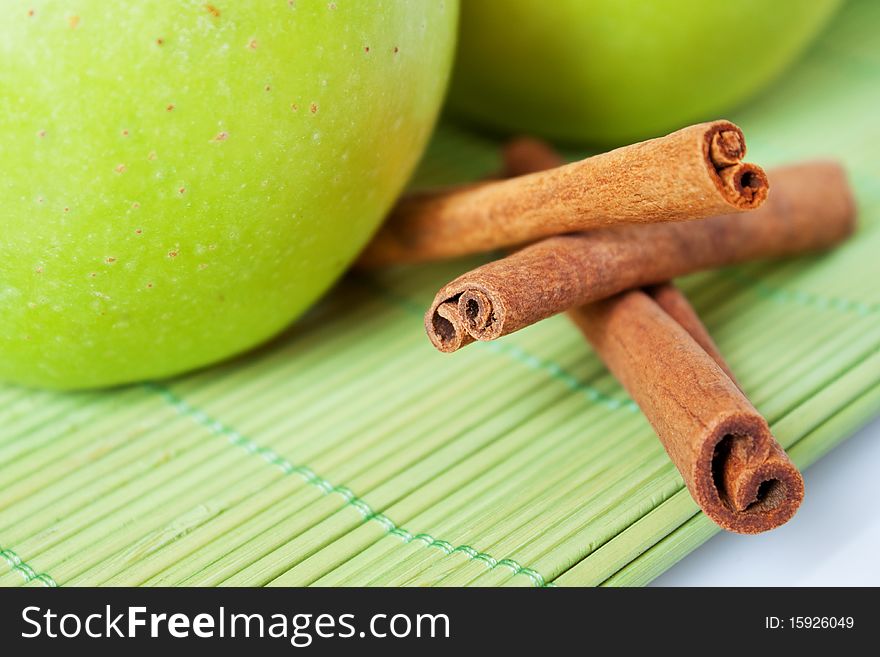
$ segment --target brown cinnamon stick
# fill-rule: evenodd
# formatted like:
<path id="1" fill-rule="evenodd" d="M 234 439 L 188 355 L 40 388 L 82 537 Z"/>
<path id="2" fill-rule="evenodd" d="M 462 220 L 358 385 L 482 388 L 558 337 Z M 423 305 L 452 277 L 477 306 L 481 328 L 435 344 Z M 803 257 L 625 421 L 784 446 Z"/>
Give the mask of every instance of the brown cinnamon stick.
<path id="1" fill-rule="evenodd" d="M 746 144 L 741 129 L 728 121 L 717 121 L 688 127 L 663 137 L 639 143 L 576 162 L 510 179 L 411 195 L 402 199 L 358 261 L 362 267 L 440 259 L 521 244 L 547 236 L 624 223 L 651 223 L 689 220 L 758 207 L 767 196 L 767 179 L 760 167 L 742 162 Z"/>
<path id="2" fill-rule="evenodd" d="M 605 228 L 578 234 L 551 237 L 524 248 L 507 257 L 470 271 L 440 289 L 426 315 L 426 327 L 433 344 L 443 352 L 472 341 L 465 337 L 441 340 L 433 328 L 439 304 L 457 303 L 460 316 L 456 324 L 465 327 L 472 339 L 492 340 L 560 312 L 630 289 L 663 282 L 689 273 L 763 258 L 778 257 L 823 249 L 842 241 L 855 227 L 855 204 L 842 167 L 833 162 L 815 162 L 776 169 L 770 173 L 773 190 L 764 206 L 747 213 L 722 215 L 699 221 Z"/>
<path id="3" fill-rule="evenodd" d="M 769 426 L 728 375 L 716 349 L 714 359 L 689 332 L 644 291 L 636 290 L 571 310 L 570 315 L 602 359 L 642 409 L 683 478 L 694 500 L 713 521 L 728 531 L 751 534 L 766 531 L 782 524 L 792 517 L 803 499 L 803 478 L 769 431 Z M 665 287 L 656 292 L 667 305 L 672 300 L 677 309 L 690 305 L 674 288 Z M 701 324 L 698 333 L 706 333 Z"/>
<path id="4" fill-rule="evenodd" d="M 741 387 L 732 371 L 727 364 L 710 334 L 684 294 L 671 281 L 663 284 L 647 287 L 642 290 L 654 300 L 661 309 L 681 326 L 694 340 L 716 363 L 737 387 Z"/>

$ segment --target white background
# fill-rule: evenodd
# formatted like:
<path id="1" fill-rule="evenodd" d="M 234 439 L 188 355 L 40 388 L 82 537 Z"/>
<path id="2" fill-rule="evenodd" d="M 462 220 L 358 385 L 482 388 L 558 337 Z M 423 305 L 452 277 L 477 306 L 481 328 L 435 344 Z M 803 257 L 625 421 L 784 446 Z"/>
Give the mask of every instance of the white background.
<path id="1" fill-rule="evenodd" d="M 805 499 L 796 516 L 787 524 L 773 531 L 755 536 L 743 536 L 721 532 L 654 581 L 659 586 L 880 586 L 880 417 L 870 424 L 835 448 L 805 471 Z"/>

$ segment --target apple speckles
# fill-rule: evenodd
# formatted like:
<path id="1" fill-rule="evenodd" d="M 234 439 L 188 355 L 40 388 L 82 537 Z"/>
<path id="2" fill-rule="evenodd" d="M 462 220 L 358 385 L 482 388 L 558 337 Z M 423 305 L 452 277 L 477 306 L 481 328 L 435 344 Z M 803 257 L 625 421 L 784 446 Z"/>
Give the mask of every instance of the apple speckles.
<path id="1" fill-rule="evenodd" d="M 222 142 L 227 141 L 229 137 L 229 133 L 225 131 L 221 131 L 214 136 L 211 141 L 216 142 Z"/>
<path id="2" fill-rule="evenodd" d="M 23 294 L 42 295 L 63 300 L 66 339 L 80 349 L 74 330 L 93 319 L 105 328 L 130 313 L 132 330 L 108 333 L 106 349 L 96 327 L 95 366 L 69 375 L 102 380 L 137 365 L 122 347 L 154 341 L 163 348 L 174 348 L 176 330 L 187 344 L 206 341 L 216 314 L 201 317 L 197 310 L 228 285 L 229 319 L 264 333 L 287 320 L 262 317 L 263 307 L 292 316 L 315 292 L 304 288 L 323 284 L 328 266 L 313 251 L 331 243 L 329 238 L 300 249 L 299 233 L 350 232 L 337 248 L 353 250 L 354 231 L 380 212 L 376 204 L 369 207 L 337 204 L 331 182 L 337 150 L 351 147 L 351 169 L 338 169 L 341 180 L 366 178 L 363 169 L 387 167 L 391 177 L 414 157 L 419 143 L 401 151 L 375 139 L 376 125 L 391 112 L 380 107 L 399 90 L 400 76 L 390 81 L 372 65 L 391 66 L 391 47 L 406 34 L 402 20 L 391 19 L 392 10 L 358 10 L 348 19 L 349 4 L 336 0 L 336 12 L 327 12 L 328 0 L 297 2 L 296 13 L 284 14 L 287 0 L 242 7 L 226 0 L 203 0 L 131 13 L 106 6 L 101 14 L 91 14 L 92 1 L 71 2 L 50 11 L 44 0 L 23 0 L 5 12 L 12 31 L 18 25 L 23 37 L 51 37 L 76 50 L 77 62 L 36 62 L 26 50 L 19 63 L 32 67 L 21 75 L 12 102 L 25 93 L 45 94 L 45 105 L 18 105 L 24 120 L 9 127 L 19 155 L 32 155 L 21 181 L 0 179 L 0 196 L 14 204 L 24 232 L 32 230 L 39 239 L 21 235 L 21 252 L 32 254 L 13 270 Z M 91 308 L 93 288 L 110 294 L 114 302 L 101 302 L 109 316 L 101 319 Z M 44 341 L 37 321 L 12 326 L 14 339 L 27 332 Z M 118 49 L 119 58 L 91 58 L 89 47 Z M 294 232 L 287 217 L 300 205 L 304 217 Z M 32 272 L 43 250 L 49 263 L 41 277 Z M 81 30 L 68 31 L 67 16 L 81 14 Z M 233 226 L 242 230 L 240 243 L 229 242 L 225 234 Z M 188 367 L 186 350 L 165 360 Z M 223 13 L 217 22 L 203 7 L 210 2 Z M 157 317 L 166 309 L 172 313 L 166 330 Z M 346 210 L 371 216 L 350 223 Z M 40 8 L 32 21 L 24 15 L 30 4 Z M 251 36 L 259 42 L 255 52 L 244 49 Z M 67 89 L 76 98 L 58 98 L 57 89 Z M 209 143 L 220 131 L 228 131 L 228 139 Z M 102 356 L 119 354 L 121 360 L 104 363 Z M 113 33 L 106 40 L 96 30 L 101 26 Z M 43 141 L 35 137 L 39 127 L 49 131 Z M 47 194 L 44 204 L 33 207 L 38 194 Z M 111 266 L 103 261 L 108 252 L 118 260 Z M 95 110 L 71 117 L 77 107 Z M 203 244 L 204 254 L 194 253 L 195 241 Z M 314 54 L 319 43 L 324 45 L 323 59 Z M 58 376 L 66 376 L 63 352 Z M 167 257 L 180 241 L 179 256 Z M 362 157 L 362 143 L 374 150 Z M 208 251 L 211 236 L 221 241 Z M 311 139 L 320 131 L 320 148 Z M 239 329 L 231 325 L 225 339 Z M 115 34 L 124 26 L 130 35 Z"/>
<path id="3" fill-rule="evenodd" d="M 125 164 L 120 163 L 114 168 L 114 172 L 117 174 L 121 174 L 125 172 L 127 168 Z"/>
<path id="4" fill-rule="evenodd" d="M 127 129 L 122 129 L 120 134 L 121 134 L 122 137 L 127 138 L 130 134 L 130 133 L 129 129 L 125 128 Z"/>
<path id="5" fill-rule="evenodd" d="M 76 30 L 79 25 L 81 21 L 80 17 L 76 15 L 68 17 L 68 24 L 71 30 Z"/>
<path id="6" fill-rule="evenodd" d="M 174 250 L 170 250 L 167 254 L 168 259 L 174 259 L 178 257 L 179 253 L 180 252 L 176 249 L 172 249 Z"/>
<path id="7" fill-rule="evenodd" d="M 366 54 L 369 54 L 370 52 L 370 46 L 364 46 L 364 48 L 363 49 Z"/>
<path id="8" fill-rule="evenodd" d="M 398 46 L 394 46 L 392 50 L 392 53 L 396 55 L 397 54 L 399 53 L 399 48 Z"/>
<path id="9" fill-rule="evenodd" d="M 63 208 L 63 212 L 65 213 L 69 213 L 70 211 L 70 207 L 66 206 Z"/>
<path id="10" fill-rule="evenodd" d="M 105 264 L 110 265 L 111 265 L 115 264 L 117 260 L 115 257 L 111 256 L 107 256 L 104 260 Z"/>
<path id="11" fill-rule="evenodd" d="M 37 196 L 36 202 L 39 204 L 44 204 L 45 202 L 45 201 L 44 197 L 40 196 L 38 198 Z"/>
<path id="12" fill-rule="evenodd" d="M 218 19 L 220 18 L 221 14 L 220 10 L 211 4 L 205 4 L 204 7 L 205 9 L 213 18 Z"/>
<path id="13" fill-rule="evenodd" d="M 335 2 L 329 2 L 327 6 L 328 8 L 328 10 L 333 11 L 337 9 L 337 6 Z"/>
<path id="14" fill-rule="evenodd" d="M 36 274 L 42 274 L 44 270 L 42 266 L 36 266 L 34 270 Z"/>
<path id="15" fill-rule="evenodd" d="M 147 282 L 145 286 L 148 289 L 152 289 L 154 286 L 153 282 Z"/>
<path id="16" fill-rule="evenodd" d="M 257 50 L 258 46 L 258 41 L 254 38 L 250 38 L 246 46 L 248 50 Z"/>
<path id="17" fill-rule="evenodd" d="M 35 10 L 32 8 L 27 11 L 27 16 L 32 18 L 33 17 L 35 16 Z"/>
<path id="18" fill-rule="evenodd" d="M 42 129 L 37 132 L 37 136 L 41 139 L 46 137 L 47 133 L 45 129 Z"/>

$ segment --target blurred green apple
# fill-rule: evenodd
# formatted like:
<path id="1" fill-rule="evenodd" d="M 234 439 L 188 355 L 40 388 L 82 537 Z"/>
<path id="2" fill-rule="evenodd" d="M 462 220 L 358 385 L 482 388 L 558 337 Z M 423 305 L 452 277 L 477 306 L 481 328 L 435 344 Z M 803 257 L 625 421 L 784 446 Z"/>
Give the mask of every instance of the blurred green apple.
<path id="1" fill-rule="evenodd" d="M 665 133 L 695 121 L 716 118 L 775 78 L 798 54 L 839 6 L 839 0 L 739 0 L 735 3 L 707 0 L 551 0 L 467 0 L 463 1 L 458 51 L 450 94 L 450 107 L 460 116 L 504 132 L 530 133 L 565 141 L 610 144 L 624 143 Z"/>
<path id="2" fill-rule="evenodd" d="M 30 0 L 5 6 L 0 27 L 0 378 L 30 385 L 64 388 L 101 386 L 178 373 L 241 352 L 280 331 L 332 284 L 365 243 L 406 182 L 429 137 L 444 91 L 453 54 L 458 0 L 201 0 L 117 2 L 102 0 Z"/>

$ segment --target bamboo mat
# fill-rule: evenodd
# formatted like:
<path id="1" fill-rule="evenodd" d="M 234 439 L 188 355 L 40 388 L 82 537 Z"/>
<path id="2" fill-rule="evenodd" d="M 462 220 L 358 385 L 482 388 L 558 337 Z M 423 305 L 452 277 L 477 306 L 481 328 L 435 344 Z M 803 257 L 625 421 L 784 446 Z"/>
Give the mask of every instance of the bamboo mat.
<path id="1" fill-rule="evenodd" d="M 350 277 L 287 333 L 251 355 L 189 376 L 104 392 L 60 394 L 0 386 L 0 556 L 0 586 L 103 585 L 636 585 L 646 583 L 717 531 L 698 511 L 644 418 L 564 318 L 557 317 L 494 343 L 479 343 L 449 357 L 435 352 L 422 332 L 421 315 L 438 287 L 473 264 L 474 260 Z M 856 238 L 830 254 L 775 263 L 759 263 L 691 277 L 682 282 L 747 392 L 799 466 L 806 467 L 880 410 L 880 178 L 876 149 L 880 141 L 880 49 L 875 45 L 880 3 L 849 3 L 800 64 L 768 93 L 731 117 L 746 130 L 752 160 L 766 166 L 826 154 L 845 160 L 858 194 L 861 226 Z M 497 167 L 497 144 L 449 126 L 440 129 L 417 179 L 418 184 L 453 182 L 483 175 Z"/>

